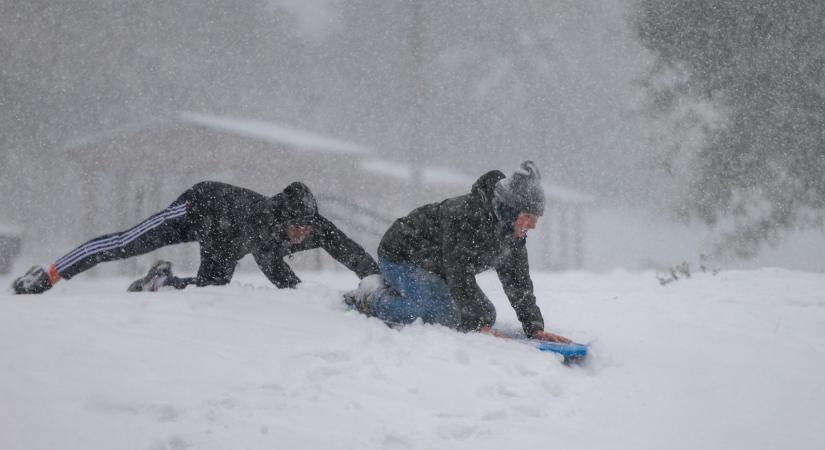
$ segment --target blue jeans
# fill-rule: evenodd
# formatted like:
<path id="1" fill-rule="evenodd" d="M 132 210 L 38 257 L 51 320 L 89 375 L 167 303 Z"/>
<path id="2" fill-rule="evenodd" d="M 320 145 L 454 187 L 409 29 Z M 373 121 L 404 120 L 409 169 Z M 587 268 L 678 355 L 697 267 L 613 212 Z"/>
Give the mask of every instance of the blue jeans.
<path id="1" fill-rule="evenodd" d="M 419 318 L 426 323 L 440 324 L 452 328 L 458 328 L 461 323 L 461 315 L 450 293 L 449 288 L 442 277 L 412 264 L 392 262 L 379 257 L 378 264 L 384 279 L 395 289 L 386 289 L 376 292 L 374 297 L 370 303 L 370 314 L 386 322 L 405 324 L 410 323 Z M 484 296 L 486 310 L 495 318 L 495 308 L 489 300 Z"/>

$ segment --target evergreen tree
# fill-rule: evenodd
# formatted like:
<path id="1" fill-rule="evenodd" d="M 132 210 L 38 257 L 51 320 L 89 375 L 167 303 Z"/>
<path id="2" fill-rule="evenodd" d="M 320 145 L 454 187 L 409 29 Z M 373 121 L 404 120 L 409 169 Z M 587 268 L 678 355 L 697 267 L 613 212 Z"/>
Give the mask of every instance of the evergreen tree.
<path id="1" fill-rule="evenodd" d="M 657 54 L 657 65 L 648 80 L 659 112 L 672 112 L 683 107 L 686 99 L 712 105 L 722 118 L 714 121 L 696 121 L 696 115 L 681 115 L 683 121 L 667 132 L 686 125 L 685 120 L 694 119 L 692 126 L 704 125 L 702 144 L 685 169 L 692 171 L 684 210 L 713 225 L 730 222 L 734 224 L 722 245 L 742 256 L 754 255 L 764 242 L 775 243 L 784 231 L 800 227 L 821 226 L 825 215 L 825 30 L 825 3 L 817 0 L 642 0 L 636 15 L 636 30 L 644 45 Z M 691 151 L 684 144 L 672 157 Z"/>

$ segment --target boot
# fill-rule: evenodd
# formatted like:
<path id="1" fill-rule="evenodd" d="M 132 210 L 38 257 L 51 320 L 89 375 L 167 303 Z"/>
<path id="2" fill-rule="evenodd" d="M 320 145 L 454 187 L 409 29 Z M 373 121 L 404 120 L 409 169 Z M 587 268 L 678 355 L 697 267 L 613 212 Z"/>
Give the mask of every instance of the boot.
<path id="1" fill-rule="evenodd" d="M 172 277 L 171 262 L 160 260 L 154 263 L 150 268 L 146 276 L 134 281 L 128 288 L 126 292 L 140 292 L 144 291 L 151 292 L 157 291 L 162 287 L 167 285 L 167 281 Z"/>
<path id="2" fill-rule="evenodd" d="M 373 274 L 362 279 L 357 288 L 344 294 L 344 303 L 350 307 L 366 315 L 370 315 L 370 304 L 377 294 L 390 286 L 381 274 Z"/>
<path id="3" fill-rule="evenodd" d="M 33 266 L 22 276 L 13 281 L 12 289 L 15 294 L 39 294 L 49 290 L 52 286 L 49 276 L 45 269 L 39 266 Z"/>

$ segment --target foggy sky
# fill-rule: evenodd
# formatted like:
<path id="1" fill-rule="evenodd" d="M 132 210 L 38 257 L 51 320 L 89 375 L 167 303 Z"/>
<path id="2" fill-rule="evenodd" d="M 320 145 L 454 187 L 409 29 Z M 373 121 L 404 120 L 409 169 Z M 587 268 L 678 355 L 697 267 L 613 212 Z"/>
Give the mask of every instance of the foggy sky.
<path id="1" fill-rule="evenodd" d="M 643 72 L 647 57 L 632 40 L 625 20 L 626 2 L 521 2 L 516 5 L 480 1 L 420 2 L 417 17 L 412 2 L 384 2 L 371 0 L 299 2 L 109 2 L 97 0 L 73 1 L 55 5 L 48 2 L 3 2 L 2 15 L 5 157 L 22 150 L 51 154 L 67 140 L 174 111 L 186 110 L 282 122 L 320 131 L 378 149 L 397 158 L 451 164 L 477 172 L 532 157 L 556 182 L 589 191 L 615 192 L 616 175 L 627 163 L 626 155 L 642 146 L 640 124 L 633 116 L 638 87 L 632 81 Z"/>
<path id="2" fill-rule="evenodd" d="M 139 1 L 74 0 L 65 2 L 3 0 L 0 4 L 0 153 L 3 220 L 53 232 L 61 218 L 85 207 L 55 193 L 76 190 L 72 181 L 89 174 L 77 170 L 79 156 L 65 150 L 68 142 L 183 110 L 276 122 L 323 133 L 373 148 L 390 159 L 451 167 L 475 175 L 495 167 L 510 171 L 523 159 L 534 159 L 549 182 L 593 194 L 599 204 L 629 204 L 663 212 L 676 186 L 656 164 L 657 142 L 651 137 L 657 126 L 644 111 L 646 101 L 639 81 L 654 59 L 635 40 L 629 20 L 635 2 L 624 0 L 597 2 L 528 0 L 520 3 L 480 0 L 436 1 L 329 0 Z M 175 142 L 168 142 L 168 153 L 157 158 L 174 162 Z M 131 183 L 140 184 L 141 174 L 135 171 Z"/>

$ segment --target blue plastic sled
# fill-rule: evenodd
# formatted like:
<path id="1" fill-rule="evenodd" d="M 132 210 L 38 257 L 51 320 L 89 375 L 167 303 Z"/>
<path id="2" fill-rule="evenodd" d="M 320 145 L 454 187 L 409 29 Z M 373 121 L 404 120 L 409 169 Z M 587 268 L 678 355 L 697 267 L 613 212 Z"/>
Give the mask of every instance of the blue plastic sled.
<path id="1" fill-rule="evenodd" d="M 530 339 L 523 339 L 522 341 L 544 352 L 551 352 L 563 355 L 565 363 L 575 362 L 580 361 L 586 358 L 588 354 L 588 346 L 584 344 L 574 343 L 570 343 L 568 344 Z"/>

